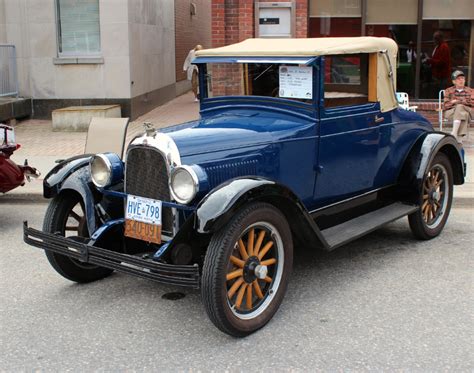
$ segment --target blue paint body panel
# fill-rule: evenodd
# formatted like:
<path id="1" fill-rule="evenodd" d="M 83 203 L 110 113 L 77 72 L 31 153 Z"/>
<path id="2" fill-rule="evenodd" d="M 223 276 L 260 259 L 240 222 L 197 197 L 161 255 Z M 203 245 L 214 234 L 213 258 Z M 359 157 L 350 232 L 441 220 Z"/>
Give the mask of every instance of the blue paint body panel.
<path id="1" fill-rule="evenodd" d="M 324 106 L 324 90 L 321 83 L 324 78 L 324 59 L 319 57 L 286 59 L 271 56 L 272 63 L 295 63 L 313 67 L 313 98 L 305 102 L 275 97 L 243 96 L 207 97 L 206 62 L 224 63 L 245 60 L 263 63 L 261 58 L 230 57 L 226 58 L 198 58 L 194 62 L 200 64 L 200 119 L 159 130 L 172 139 L 178 149 L 181 165 L 197 165 L 206 182 L 199 186 L 199 193 L 188 206 L 167 202 L 162 205 L 180 210 L 179 225 L 183 224 L 191 216 L 195 215 L 194 229 L 200 233 L 208 233 L 207 226 L 212 226 L 221 216 L 220 208 L 228 215 L 235 211 L 227 202 L 213 211 L 202 201 L 235 201 L 224 194 L 233 191 L 237 197 L 253 199 L 252 194 L 269 199 L 282 197 L 279 202 L 297 205 L 303 220 L 317 233 L 317 227 L 312 225 L 310 213 L 329 205 L 399 183 L 400 175 L 407 159 L 412 160 L 414 146 L 433 131 L 431 124 L 419 114 L 398 108 L 382 113 L 378 102 L 328 108 Z M 89 157 L 83 157 L 56 168 L 45 182 L 52 196 L 73 181 L 80 186 L 74 188 L 89 199 L 88 181 L 80 170 L 85 170 Z M 123 198 L 127 195 L 119 191 L 99 190 L 106 195 Z M 92 215 L 93 205 L 88 200 L 86 207 Z M 88 217 L 89 225 L 95 227 L 93 217 Z M 110 228 L 97 231 L 97 237 Z M 425 141 L 423 147 L 425 152 L 429 141 Z M 242 190 L 235 189 L 242 184 Z M 206 207 L 206 212 L 199 210 Z"/>

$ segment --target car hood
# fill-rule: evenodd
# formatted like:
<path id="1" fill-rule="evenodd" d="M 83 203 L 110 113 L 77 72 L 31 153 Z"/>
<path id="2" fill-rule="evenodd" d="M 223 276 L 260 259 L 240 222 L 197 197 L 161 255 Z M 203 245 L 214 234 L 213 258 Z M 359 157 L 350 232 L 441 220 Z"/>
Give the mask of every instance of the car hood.
<path id="1" fill-rule="evenodd" d="M 251 147 L 297 136 L 301 132 L 310 129 L 312 121 L 296 118 L 291 115 L 276 115 L 246 112 L 242 113 L 222 114 L 211 117 L 190 122 L 161 130 L 174 140 L 179 150 L 181 156 L 189 156 L 236 148 Z"/>

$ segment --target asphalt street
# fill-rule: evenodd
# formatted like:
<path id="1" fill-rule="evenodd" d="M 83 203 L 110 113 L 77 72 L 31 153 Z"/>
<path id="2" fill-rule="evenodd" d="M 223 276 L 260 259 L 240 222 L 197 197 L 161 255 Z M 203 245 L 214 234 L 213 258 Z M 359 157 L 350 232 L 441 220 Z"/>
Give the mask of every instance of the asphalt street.
<path id="1" fill-rule="evenodd" d="M 26 217 L 32 227 L 41 227 L 46 204 L 30 202 L 6 195 L 0 197 L 0 371 L 8 371 L 150 371 L 326 371 L 345 370 L 474 371 L 474 340 L 473 241 L 474 207 L 471 200 L 458 200 L 442 235 L 431 241 L 416 241 L 411 235 L 405 218 L 331 253 L 315 253 L 300 249 L 296 254 L 293 275 L 283 304 L 271 322 L 262 330 L 244 339 L 235 339 L 218 331 L 207 318 L 198 291 L 167 286 L 121 274 L 87 285 L 73 284 L 55 273 L 40 249 L 27 246 L 22 240 L 21 223 Z M 175 301 L 163 299 L 165 293 L 181 291 L 187 296 Z"/>

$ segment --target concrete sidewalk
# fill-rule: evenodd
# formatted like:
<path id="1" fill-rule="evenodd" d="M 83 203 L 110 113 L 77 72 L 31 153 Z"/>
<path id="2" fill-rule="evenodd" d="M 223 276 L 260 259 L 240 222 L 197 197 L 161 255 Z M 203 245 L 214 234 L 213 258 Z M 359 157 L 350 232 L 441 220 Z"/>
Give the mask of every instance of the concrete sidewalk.
<path id="1" fill-rule="evenodd" d="M 86 133 L 82 132 L 52 132 L 52 121 L 42 120 L 26 120 L 15 125 L 16 140 L 22 147 L 14 153 L 12 159 L 21 165 L 26 158 L 30 165 L 39 169 L 42 175 L 40 178 L 13 190 L 4 195 L 0 195 L 0 199 L 7 197 L 20 199 L 37 200 L 42 198 L 42 179 L 55 164 L 56 159 L 64 159 L 84 153 Z M 194 101 L 193 94 L 189 92 L 153 110 L 130 123 L 127 135 L 127 143 L 135 136 L 143 131 L 143 122 L 152 122 L 157 129 L 197 119 L 199 115 L 199 104 Z M 469 140 L 465 142 L 465 152 L 468 169 L 465 185 L 455 187 L 455 198 L 470 204 L 474 205 L 474 130 L 471 129 Z"/>

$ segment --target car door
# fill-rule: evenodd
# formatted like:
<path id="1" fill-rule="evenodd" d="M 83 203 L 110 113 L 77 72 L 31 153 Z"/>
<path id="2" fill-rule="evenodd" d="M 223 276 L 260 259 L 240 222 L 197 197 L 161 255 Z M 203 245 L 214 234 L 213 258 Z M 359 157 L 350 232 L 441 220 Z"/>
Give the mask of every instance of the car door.
<path id="1" fill-rule="evenodd" d="M 368 55 L 355 55 L 351 56 L 339 56 L 332 58 L 325 57 L 323 72 L 325 84 L 321 96 L 325 98 L 320 101 L 320 128 L 318 166 L 319 172 L 315 186 L 315 200 L 317 204 L 322 203 L 334 202 L 372 189 L 377 170 L 376 166 L 379 149 L 380 130 L 379 125 L 385 120 L 380 111 L 380 106 L 378 102 L 369 102 L 368 73 Z"/>

